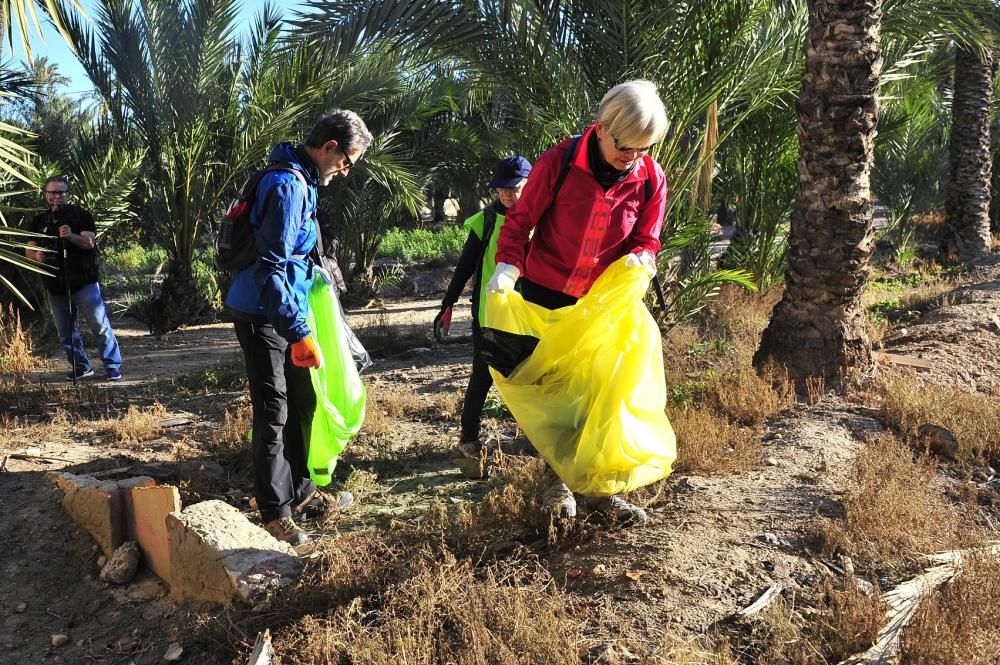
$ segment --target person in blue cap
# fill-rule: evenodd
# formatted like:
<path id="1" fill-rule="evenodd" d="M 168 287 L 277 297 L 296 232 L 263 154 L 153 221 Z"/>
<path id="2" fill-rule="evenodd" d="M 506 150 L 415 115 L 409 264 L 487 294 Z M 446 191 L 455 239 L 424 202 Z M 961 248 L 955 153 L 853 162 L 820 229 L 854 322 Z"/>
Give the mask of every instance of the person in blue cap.
<path id="1" fill-rule="evenodd" d="M 502 228 L 507 210 L 518 201 L 531 168 L 531 163 L 523 156 L 511 156 L 500 161 L 489 184 L 497 193 L 497 199 L 464 221 L 464 226 L 470 232 L 434 323 L 435 336 L 450 323 L 452 308 L 457 301 L 470 277 L 474 277 L 472 298 L 473 360 L 472 372 L 465 395 L 461 423 L 461 439 L 457 447 L 455 461 L 464 475 L 471 478 L 482 478 L 484 474 L 483 444 L 480 437 L 482 413 L 488 393 L 494 383 L 487 364 L 481 355 L 482 342 L 481 323 L 484 319 L 486 303 L 485 286 L 491 279 L 496 268 L 497 239 Z"/>

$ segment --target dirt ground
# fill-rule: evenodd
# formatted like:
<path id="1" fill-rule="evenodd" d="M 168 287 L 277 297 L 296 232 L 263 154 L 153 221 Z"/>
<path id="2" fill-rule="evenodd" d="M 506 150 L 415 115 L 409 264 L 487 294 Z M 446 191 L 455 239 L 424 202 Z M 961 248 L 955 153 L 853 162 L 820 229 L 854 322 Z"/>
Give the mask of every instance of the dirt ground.
<path id="1" fill-rule="evenodd" d="M 145 463 L 214 458 L 211 443 L 227 411 L 247 407 L 239 349 L 228 324 L 194 326 L 156 340 L 139 326 L 121 322 L 116 326 L 125 358 L 124 380 L 114 385 L 88 378 L 76 392 L 64 384 L 65 361 L 53 352 L 46 369 L 30 376 L 31 385 L 2 393 L 6 441 L 12 441 L 0 483 L 4 545 L 0 550 L 0 664 L 71 663 L 148 664 L 161 662 L 170 642 L 184 646 L 183 662 L 206 663 L 208 647 L 190 629 L 198 621 L 227 622 L 227 615 L 174 605 L 159 582 L 148 573 L 122 588 L 99 582 L 96 547 L 67 520 L 43 477 L 48 470 L 92 471 Z M 514 543 L 542 563 L 568 592 L 628 617 L 639 632 L 699 636 L 776 584 L 792 590 L 811 585 L 821 573 L 806 541 L 809 524 L 819 515 L 837 516 L 853 455 L 883 427 L 872 408 L 830 393 L 815 405 L 800 403 L 765 426 L 763 462 L 744 472 L 708 475 L 676 473 L 643 495 L 652 520 L 642 528 L 608 531 L 599 529 L 569 545 L 548 542 Z M 435 345 L 428 334 L 439 299 L 403 300 L 349 313 L 355 330 L 402 330 L 409 348 L 373 348 L 376 364 L 365 374 L 372 409 L 381 395 L 413 394 L 424 415 L 399 420 L 377 444 L 346 451 L 337 474 L 341 482 L 353 472 L 369 479 L 355 509 L 315 538 L 330 539 L 347 530 L 384 527 L 390 520 L 417 520 L 433 501 L 473 502 L 482 496 L 484 484 L 464 479 L 450 462 L 448 450 L 458 435 L 458 407 L 469 369 L 468 307 L 457 308 L 452 344 Z M 968 276 L 944 303 L 885 337 L 884 350 L 931 360 L 934 367 L 921 373 L 924 380 L 997 396 L 1000 375 L 1000 262 L 994 260 Z M 222 497 L 245 509 L 252 483 L 244 455 L 236 454 L 204 477 L 179 477 L 185 501 Z M 148 410 L 155 402 L 166 406 L 167 424 L 155 438 L 140 442 L 115 440 L 94 423 L 131 405 Z M 485 426 L 507 444 L 518 439 L 517 427 L 509 420 L 491 417 Z M 67 413 L 69 426 L 47 426 L 59 408 Z M 55 634 L 69 635 L 66 646 L 51 646 Z"/>

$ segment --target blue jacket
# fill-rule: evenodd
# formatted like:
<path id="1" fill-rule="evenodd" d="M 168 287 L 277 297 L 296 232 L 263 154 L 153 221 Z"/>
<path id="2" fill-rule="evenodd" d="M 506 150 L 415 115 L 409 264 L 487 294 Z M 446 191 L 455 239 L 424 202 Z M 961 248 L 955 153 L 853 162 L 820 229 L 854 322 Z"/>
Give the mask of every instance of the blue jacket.
<path id="1" fill-rule="evenodd" d="M 316 167 L 302 148 L 297 148 L 288 143 L 280 143 L 271 150 L 269 161 L 284 162 L 301 172 L 309 186 L 304 189 L 296 174 L 278 171 L 265 174 L 259 184 L 250 217 L 256 240 L 258 258 L 256 263 L 237 273 L 226 295 L 225 305 L 238 313 L 262 316 L 291 344 L 311 335 L 305 318 L 308 308 L 307 295 L 313 279 L 313 264 L 309 255 L 316 243 L 317 174 Z"/>

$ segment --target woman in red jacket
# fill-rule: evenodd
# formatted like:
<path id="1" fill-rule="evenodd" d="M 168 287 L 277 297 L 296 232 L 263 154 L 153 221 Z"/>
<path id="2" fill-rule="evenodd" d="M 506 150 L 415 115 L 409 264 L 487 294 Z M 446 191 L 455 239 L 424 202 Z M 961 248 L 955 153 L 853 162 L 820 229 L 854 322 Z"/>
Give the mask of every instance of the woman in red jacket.
<path id="1" fill-rule="evenodd" d="M 524 299 L 552 310 L 571 305 L 587 292 L 606 268 L 626 254 L 630 265 L 654 268 L 668 191 L 662 168 L 647 154 L 664 136 L 669 127 L 664 106 L 652 81 L 636 80 L 616 85 L 601 99 L 596 120 L 578 137 L 561 142 L 541 155 L 533 168 L 518 202 L 509 210 L 498 240 L 497 269 L 486 290 L 493 292 L 511 291 L 520 278 L 520 291 Z M 575 496 L 549 468 L 542 498 L 545 508 L 565 517 L 574 517 L 577 509 Z M 646 520 L 645 511 L 617 496 L 587 500 L 592 508 L 627 523 L 640 524 Z"/>

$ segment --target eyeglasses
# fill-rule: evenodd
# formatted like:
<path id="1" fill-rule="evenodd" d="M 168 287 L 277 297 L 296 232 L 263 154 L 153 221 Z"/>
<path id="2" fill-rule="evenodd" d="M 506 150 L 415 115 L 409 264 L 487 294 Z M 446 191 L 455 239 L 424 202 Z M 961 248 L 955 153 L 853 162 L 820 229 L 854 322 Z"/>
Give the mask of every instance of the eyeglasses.
<path id="1" fill-rule="evenodd" d="M 342 152 L 347 165 L 345 168 L 349 170 L 352 169 L 355 163 L 351 158 L 348 153 L 346 149 L 342 149 Z"/>
<path id="2" fill-rule="evenodd" d="M 654 148 L 657 144 L 656 142 L 644 147 L 620 147 L 618 140 L 609 132 L 605 132 L 612 138 L 616 150 L 627 153 L 628 152 L 647 153 Z"/>
<path id="3" fill-rule="evenodd" d="M 68 195 L 68 190 L 45 190 L 45 194 L 56 196 Z"/>

